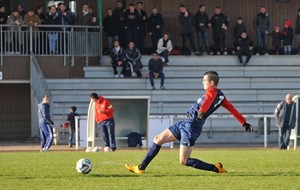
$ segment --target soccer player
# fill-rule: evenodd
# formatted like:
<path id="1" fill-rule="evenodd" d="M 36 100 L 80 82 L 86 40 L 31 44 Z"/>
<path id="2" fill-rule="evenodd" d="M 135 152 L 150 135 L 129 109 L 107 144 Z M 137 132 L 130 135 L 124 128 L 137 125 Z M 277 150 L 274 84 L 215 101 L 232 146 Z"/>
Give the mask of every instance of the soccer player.
<path id="1" fill-rule="evenodd" d="M 44 152 L 49 150 L 52 144 L 53 138 L 53 129 L 51 125 L 54 125 L 54 122 L 51 120 L 50 115 L 50 107 L 49 103 L 50 99 L 48 95 L 45 95 L 43 98 L 42 102 L 38 104 L 38 114 L 39 122 L 40 134 L 41 144 L 41 148 L 40 152 Z"/>
<path id="2" fill-rule="evenodd" d="M 217 72 L 213 71 L 208 71 L 204 74 L 202 83 L 205 91 L 205 94 L 198 99 L 187 112 L 187 118 L 175 124 L 156 136 L 155 135 L 154 141 L 140 165 L 135 166 L 131 166 L 127 164 L 124 165 L 128 170 L 134 173 L 141 174 L 145 173 L 145 170 L 154 157 L 158 154 L 162 145 L 167 142 L 170 142 L 178 140 L 180 141 L 180 163 L 183 165 L 192 167 L 203 170 L 216 172 L 217 173 L 225 173 L 226 171 L 221 163 L 211 164 L 200 160 L 195 158 L 190 157 L 194 145 L 196 141 L 200 135 L 204 124 L 207 117 L 210 115 L 221 106 L 222 106 L 230 112 L 244 128 L 248 132 L 254 131 L 252 127 L 246 120 L 235 108 L 226 98 L 222 91 L 217 87 L 219 81 L 219 77 Z"/>

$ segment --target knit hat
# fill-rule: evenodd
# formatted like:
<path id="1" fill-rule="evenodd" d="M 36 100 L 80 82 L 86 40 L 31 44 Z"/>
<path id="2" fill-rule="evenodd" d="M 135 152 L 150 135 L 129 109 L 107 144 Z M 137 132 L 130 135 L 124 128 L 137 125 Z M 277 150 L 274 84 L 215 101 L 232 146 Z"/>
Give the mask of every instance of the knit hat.
<path id="1" fill-rule="evenodd" d="M 291 27 L 292 22 L 291 21 L 290 19 L 289 19 L 285 21 L 285 26 L 286 28 Z"/>

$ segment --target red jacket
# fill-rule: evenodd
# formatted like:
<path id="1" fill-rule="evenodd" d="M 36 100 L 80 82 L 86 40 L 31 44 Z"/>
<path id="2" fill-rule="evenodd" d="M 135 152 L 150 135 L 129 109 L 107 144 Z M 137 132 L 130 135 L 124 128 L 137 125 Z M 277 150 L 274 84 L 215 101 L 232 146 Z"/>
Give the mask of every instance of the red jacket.
<path id="1" fill-rule="evenodd" d="M 102 121 L 113 118 L 113 107 L 110 102 L 101 96 L 99 96 L 99 98 L 95 103 L 95 117 L 96 123 L 102 122 Z"/>

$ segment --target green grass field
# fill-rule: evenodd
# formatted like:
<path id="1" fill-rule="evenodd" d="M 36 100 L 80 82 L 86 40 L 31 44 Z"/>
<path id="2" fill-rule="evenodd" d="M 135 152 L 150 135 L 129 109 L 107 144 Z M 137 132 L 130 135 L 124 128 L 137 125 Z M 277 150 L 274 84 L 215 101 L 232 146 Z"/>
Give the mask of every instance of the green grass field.
<path id="1" fill-rule="evenodd" d="M 73 189 L 151 189 L 155 190 L 170 189 L 176 190 L 179 189 L 251 189 L 300 189 L 300 151 L 258 150 L 196 150 L 192 153 L 192 157 L 200 158 L 204 161 L 214 163 L 219 161 L 223 163 L 224 167 L 229 172 L 226 174 L 220 174 L 197 170 L 190 167 L 186 167 L 179 165 L 179 154 L 178 150 L 166 150 L 164 148 L 149 166 L 144 175 L 139 175 L 128 172 L 124 166 L 125 163 L 134 164 L 138 164 L 146 153 L 146 150 L 124 150 L 113 152 L 99 152 L 95 153 L 77 152 L 61 152 L 63 151 L 42 153 L 36 152 L 0 152 L 0 189 L 6 190 L 9 189 L 58 189 L 62 190 Z M 93 169 L 91 173 L 86 175 L 76 173 L 75 164 L 81 158 L 89 158 L 93 164 Z"/>

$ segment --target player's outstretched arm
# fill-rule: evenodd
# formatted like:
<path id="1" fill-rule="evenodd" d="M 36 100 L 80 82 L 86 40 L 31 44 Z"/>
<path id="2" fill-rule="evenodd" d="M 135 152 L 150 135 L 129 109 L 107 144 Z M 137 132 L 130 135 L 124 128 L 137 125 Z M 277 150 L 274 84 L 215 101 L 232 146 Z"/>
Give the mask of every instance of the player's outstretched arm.
<path id="1" fill-rule="evenodd" d="M 251 126 L 252 125 L 246 122 L 241 126 L 243 126 L 246 132 L 252 132 L 253 131 L 253 127 Z"/>

